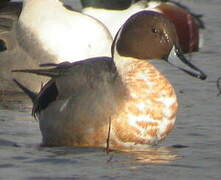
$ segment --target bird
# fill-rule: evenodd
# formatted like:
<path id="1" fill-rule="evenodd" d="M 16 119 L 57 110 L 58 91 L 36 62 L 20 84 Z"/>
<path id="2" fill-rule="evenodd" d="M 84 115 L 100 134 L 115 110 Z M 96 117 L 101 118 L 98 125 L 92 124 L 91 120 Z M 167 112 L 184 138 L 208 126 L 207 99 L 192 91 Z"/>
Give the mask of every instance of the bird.
<path id="1" fill-rule="evenodd" d="M 131 4 L 127 9 L 121 10 L 99 8 L 88 6 L 84 7 L 82 11 L 84 13 L 94 17 L 104 23 L 111 33 L 114 38 L 119 28 L 126 19 L 133 14 L 142 10 L 151 10 L 156 11 L 162 14 L 171 20 L 174 24 L 176 28 L 180 43 L 181 50 L 185 53 L 190 53 L 199 51 L 199 47 L 201 43 L 200 34 L 199 30 L 205 28 L 203 21 L 200 19 L 202 15 L 195 14 L 190 11 L 187 7 L 179 3 L 173 1 L 163 0 L 154 0 L 150 1 L 145 0 L 139 1 Z"/>
<path id="2" fill-rule="evenodd" d="M 21 90 L 10 80 L 15 77 L 10 71 L 16 67 L 19 68 L 37 68 L 40 64 L 49 62 L 52 63 L 59 63 L 64 61 L 70 61 L 72 62 L 96 56 L 111 56 L 111 46 L 113 39 L 106 27 L 100 22 L 94 18 L 75 11 L 68 7 L 62 2 L 59 0 L 25 0 L 22 5 L 22 2 L 5 2 L 0 4 L 0 57 L 1 61 L 0 74 L 0 94 L 19 92 Z M 16 76 L 16 78 L 24 82 L 27 87 L 37 92 L 41 89 L 41 84 L 48 80 L 45 78 L 40 78 L 36 76 L 31 77 L 26 74 L 21 74 Z M 39 78 L 42 83 L 37 82 Z"/>
<path id="3" fill-rule="evenodd" d="M 31 99 L 33 103 L 32 115 L 38 119 L 42 136 L 42 146 L 69 146 L 92 147 L 107 147 L 118 150 L 140 150 L 159 143 L 172 131 L 175 121 L 178 108 L 177 96 L 173 87 L 164 75 L 150 63 L 150 61 L 161 60 L 169 63 L 186 73 L 196 78 L 203 80 L 207 78 L 205 73 L 185 58 L 180 49 L 178 39 L 174 25 L 165 17 L 161 14 L 153 11 L 140 11 L 130 17 L 122 26 L 115 37 L 112 46 L 112 57 L 95 57 L 72 63 L 68 62 L 63 62 L 59 64 L 50 63 L 41 65 L 43 68 L 35 69 L 16 69 L 12 71 L 15 73 L 31 73 L 39 75 L 46 76 L 51 78 L 42 88 L 39 93 L 32 92 L 21 83 L 14 78 L 14 81 Z M 179 58 L 182 63 L 177 63 Z"/>
<path id="4" fill-rule="evenodd" d="M 19 44 L 29 53 L 31 57 L 42 59 L 50 59 L 55 62 L 72 61 L 70 62 L 97 56 L 110 56 L 110 50 L 113 39 L 107 28 L 102 23 L 96 19 L 87 15 L 77 12 L 65 7 L 65 5 L 59 0 L 25 0 L 24 2 L 22 11 L 19 18 L 17 31 Z M 103 42 L 101 46 L 99 42 Z"/>

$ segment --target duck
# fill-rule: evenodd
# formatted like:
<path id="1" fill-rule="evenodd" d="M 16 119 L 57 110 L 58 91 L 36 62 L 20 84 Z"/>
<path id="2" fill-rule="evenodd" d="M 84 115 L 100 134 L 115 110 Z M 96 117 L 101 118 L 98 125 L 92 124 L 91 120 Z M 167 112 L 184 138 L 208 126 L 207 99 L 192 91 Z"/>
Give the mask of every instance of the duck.
<path id="1" fill-rule="evenodd" d="M 150 61 L 159 60 L 165 61 L 191 76 L 203 80 L 207 78 L 205 73 L 186 59 L 179 47 L 178 37 L 173 23 L 160 13 L 152 11 L 145 10 L 132 15 L 122 26 L 115 37 L 112 46 L 112 57 L 95 57 L 72 63 L 68 62 L 63 62 L 59 64 L 54 64 L 50 63 L 41 65 L 42 68 L 34 69 L 14 69 L 13 73 L 30 73 L 49 77 L 51 78 L 42 88 L 37 94 L 29 90 L 21 83 L 14 78 L 14 81 L 31 99 L 33 103 L 32 115 L 38 119 L 42 136 L 42 146 L 69 146 L 92 147 L 100 147 L 104 148 L 108 145 L 109 149 L 124 150 L 142 150 L 151 146 L 159 143 L 168 136 L 174 126 L 178 105 L 177 97 L 174 88 L 163 74 L 150 63 Z"/>
<path id="2" fill-rule="evenodd" d="M 58 0 L 25 0 L 23 4 L 23 8 L 18 21 L 17 31 L 19 44 L 29 53 L 31 57 L 41 59 L 39 60 L 49 59 L 54 62 L 72 61 L 70 62 L 97 56 L 110 56 L 110 50 L 113 39 L 107 28 L 95 18 L 83 14 L 66 7 L 62 1 Z M 102 46 L 98 43 L 102 41 Z"/>
<path id="3" fill-rule="evenodd" d="M 111 56 L 111 46 L 113 39 L 106 27 L 96 19 L 75 11 L 68 7 L 58 0 L 25 0 L 22 5 L 22 2 L 5 2 L 0 4 L 0 57 L 1 61 L 0 74 L 0 94 L 10 94 L 20 92 L 20 90 L 11 80 L 15 76 L 11 72 L 12 69 L 19 68 L 37 68 L 40 64 L 49 62 L 54 63 L 59 63 L 64 61 L 71 61 L 71 62 L 96 56 Z M 40 78 L 36 76 L 31 77 L 26 74 L 20 74 L 15 77 L 24 82 L 27 87 L 37 92 L 41 89 L 41 84 L 45 83 L 48 79 L 44 77 Z M 42 83 L 37 83 L 39 79 Z M 99 45 L 101 41 L 103 45 Z"/>
<path id="4" fill-rule="evenodd" d="M 195 14 L 190 11 L 187 7 L 179 3 L 173 1 L 163 0 L 153 0 L 151 1 L 143 0 L 141 1 L 137 1 L 131 4 L 127 9 L 121 10 L 98 8 L 91 6 L 94 4 L 88 4 L 88 6 L 84 7 L 82 11 L 85 14 L 87 14 L 96 18 L 105 24 L 108 28 L 114 38 L 119 28 L 126 19 L 133 14 L 142 10 L 151 10 L 156 11 L 162 14 L 171 20 L 174 24 L 176 28 L 180 43 L 181 50 L 185 53 L 190 53 L 199 51 L 199 47 L 200 47 L 202 43 L 202 39 L 200 39 L 200 30 L 205 28 L 203 21 L 200 19 L 202 15 Z"/>

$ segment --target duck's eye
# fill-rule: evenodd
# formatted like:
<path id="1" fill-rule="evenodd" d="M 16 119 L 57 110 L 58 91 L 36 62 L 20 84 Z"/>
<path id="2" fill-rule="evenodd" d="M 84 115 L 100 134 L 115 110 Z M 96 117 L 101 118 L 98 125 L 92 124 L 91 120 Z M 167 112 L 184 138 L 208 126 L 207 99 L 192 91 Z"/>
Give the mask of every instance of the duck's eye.
<path id="1" fill-rule="evenodd" d="M 153 26 L 151 30 L 153 33 L 157 33 L 157 29 L 154 27 Z"/>

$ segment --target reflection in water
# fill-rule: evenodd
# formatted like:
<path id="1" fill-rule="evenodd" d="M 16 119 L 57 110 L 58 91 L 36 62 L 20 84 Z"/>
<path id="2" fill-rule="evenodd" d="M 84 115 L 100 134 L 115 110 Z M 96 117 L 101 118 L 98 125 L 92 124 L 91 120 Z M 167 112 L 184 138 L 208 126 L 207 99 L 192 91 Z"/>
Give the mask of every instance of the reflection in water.
<path id="1" fill-rule="evenodd" d="M 43 147 L 39 145 L 40 146 L 32 146 L 35 148 L 39 151 L 50 153 L 51 158 L 52 157 L 65 156 L 82 155 L 89 154 L 93 153 L 103 155 L 101 154 L 105 155 L 105 149 L 103 148 L 84 147 Z"/>
<path id="2" fill-rule="evenodd" d="M 133 164 L 138 164 L 136 165 L 143 164 L 165 164 L 169 163 L 173 161 L 182 159 L 182 156 L 180 155 L 176 152 L 176 148 L 172 147 L 149 147 L 148 149 L 140 151 L 112 151 L 109 155 L 107 161 L 108 163 L 112 163 Z M 127 156 L 127 158 L 126 159 L 122 158 L 119 159 L 119 157 L 124 157 L 122 156 Z"/>
<path id="3" fill-rule="evenodd" d="M 165 164 L 172 163 L 173 161 L 182 159 L 183 157 L 177 153 L 177 148 L 171 147 L 151 147 L 145 150 L 141 151 L 111 151 L 108 155 L 104 148 L 82 147 L 42 147 L 36 144 L 31 146 L 23 146 L 23 148 L 30 149 L 37 151 L 41 154 L 46 154 L 43 159 L 47 159 L 51 162 L 51 159 L 58 159 L 62 161 L 62 162 L 66 159 L 68 162 L 76 160 L 83 162 L 87 162 L 88 160 L 96 162 L 105 165 L 109 164 L 114 166 L 125 165 L 134 168 L 139 168 L 139 165 L 148 164 Z M 38 161 L 39 157 L 33 161 L 33 162 Z M 182 146 L 178 148 L 183 148 Z"/>
<path id="4" fill-rule="evenodd" d="M 134 158 L 136 162 L 141 163 L 145 163 L 162 164 L 169 163 L 172 161 L 182 159 L 182 156 L 178 155 L 174 148 L 170 147 L 151 147 L 144 151 L 136 151 L 128 152 L 128 154 Z"/>

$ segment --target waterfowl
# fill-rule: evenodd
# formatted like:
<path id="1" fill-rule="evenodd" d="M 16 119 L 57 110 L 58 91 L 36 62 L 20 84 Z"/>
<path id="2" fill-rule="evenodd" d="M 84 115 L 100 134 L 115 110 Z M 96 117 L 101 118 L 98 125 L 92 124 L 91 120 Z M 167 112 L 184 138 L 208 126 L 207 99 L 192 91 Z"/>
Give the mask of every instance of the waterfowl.
<path id="1" fill-rule="evenodd" d="M 149 11 L 141 11 L 130 17 L 123 25 L 118 32 L 112 45 L 112 58 L 106 57 L 100 57 L 92 58 L 73 63 L 65 62 L 58 64 L 44 64 L 42 69 L 32 69 L 14 70 L 14 72 L 19 72 L 32 73 L 45 76 L 52 78 L 44 86 L 38 94 L 33 93 L 16 80 L 15 81 L 18 85 L 33 101 L 33 109 L 32 114 L 39 120 L 40 128 L 42 135 L 42 145 L 47 146 L 86 146 L 105 147 L 107 137 L 111 149 L 128 150 L 134 150 L 145 148 L 150 145 L 154 145 L 160 142 L 170 133 L 174 126 L 178 104 L 176 95 L 172 85 L 169 82 L 149 61 L 162 59 L 172 64 L 192 76 L 202 79 L 206 79 L 206 75 L 200 70 L 192 64 L 182 55 L 178 46 L 178 39 L 174 25 L 166 18 L 157 12 Z M 186 66 L 182 67 L 175 60 L 180 59 Z"/>
<path id="2" fill-rule="evenodd" d="M 160 0 L 150 1 L 139 1 L 133 4 L 128 8 L 124 10 L 118 10 L 100 9 L 92 7 L 86 7 L 81 11 L 84 13 L 94 17 L 98 19 L 106 25 L 109 29 L 113 37 L 115 36 L 119 28 L 127 18 L 133 14 L 142 10 L 153 10 L 158 12 L 162 14 L 171 20 L 174 24 L 176 28 L 178 35 L 180 43 L 181 48 L 184 53 L 189 53 L 194 52 L 199 50 L 199 29 L 204 28 L 204 24 L 200 19 L 201 16 L 190 12 L 186 7 L 178 3 L 171 1 Z"/>
<path id="3" fill-rule="evenodd" d="M 109 56 L 111 51 L 112 38 L 109 32 L 103 24 L 93 18 L 71 10 L 66 8 L 63 3 L 58 0 L 25 0 L 23 8 L 22 7 L 22 2 L 6 2 L 0 4 L 0 58 L 1 62 L 0 71 L 0 93 L 16 92 L 21 90 L 10 80 L 14 77 L 10 70 L 17 68 L 36 68 L 40 64 L 48 62 L 57 63 L 64 61 L 75 61 L 96 56 Z M 41 84 L 38 80 L 45 82 L 47 78 L 31 77 L 26 74 L 15 75 L 17 79 L 23 81 L 27 87 L 33 89 L 31 90 L 39 91 Z"/>
<path id="4" fill-rule="evenodd" d="M 51 60 L 52 62 L 75 61 L 82 59 L 98 56 L 109 56 L 112 42 L 112 36 L 104 25 L 96 19 L 78 12 L 70 10 L 70 8 L 66 8 L 60 0 L 25 0 L 24 2 L 22 11 L 18 21 L 18 26 L 17 31 L 19 44 L 34 58 Z M 99 45 L 101 41 L 103 45 Z"/>

